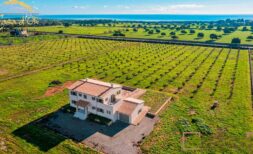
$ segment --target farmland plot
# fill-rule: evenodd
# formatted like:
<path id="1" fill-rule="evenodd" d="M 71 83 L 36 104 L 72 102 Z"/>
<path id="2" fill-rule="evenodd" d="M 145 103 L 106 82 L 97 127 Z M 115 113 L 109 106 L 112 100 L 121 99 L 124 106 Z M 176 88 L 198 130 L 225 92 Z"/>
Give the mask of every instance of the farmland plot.
<path id="1" fill-rule="evenodd" d="M 248 58 L 248 52 L 243 50 L 202 47 L 159 44 L 120 42 L 82 39 L 65 39 L 48 42 L 44 41 L 38 44 L 11 46 L 0 50 L 0 54 L 5 55 L 1 59 L 1 69 L 14 74 L 34 69 L 39 69 L 50 64 L 60 64 L 50 69 L 23 77 L 0 83 L 0 103 L 2 108 L 0 110 L 0 126 L 6 134 L 6 138 L 15 143 L 19 146 L 28 148 L 28 150 L 22 149 L 27 152 L 32 151 L 40 151 L 37 146 L 43 144 L 37 141 L 35 145 L 25 142 L 21 139 L 11 135 L 13 131 L 40 117 L 52 112 L 67 104 L 68 100 L 66 91 L 51 97 L 47 98 L 42 97 L 47 88 L 49 83 L 54 80 L 59 80 L 63 82 L 89 77 L 122 84 L 135 87 L 149 89 L 149 93 L 144 97 L 149 105 L 156 109 L 161 105 L 166 98 L 166 93 L 175 93 L 180 99 L 171 104 L 161 115 L 161 120 L 157 125 L 151 135 L 145 139 L 142 148 L 145 153 L 178 153 L 183 152 L 181 148 L 182 133 L 186 131 L 201 132 L 201 144 L 196 146 L 201 148 L 202 152 L 241 152 L 248 153 L 252 152 L 252 140 L 246 139 L 246 134 L 253 131 L 252 108 L 250 89 L 250 78 Z M 69 141 L 62 141 L 62 143 L 50 149 L 49 152 L 54 152 L 60 150 L 67 145 L 76 148 L 80 150 L 78 146 Z M 210 109 L 215 101 L 219 101 L 219 106 L 215 109 Z M 188 140 L 197 143 L 197 140 L 188 136 Z M 61 64 L 61 62 L 78 59 L 69 63 Z M 153 99 L 151 97 L 159 94 L 159 98 Z M 160 100 L 157 104 L 152 100 Z M 198 151 L 188 151 L 193 153 Z"/>
<path id="2" fill-rule="evenodd" d="M 0 69 L 6 70 L 5 76 L 10 75 L 19 74 L 23 72 L 31 71 L 37 69 L 52 65 L 80 59 L 81 58 L 88 58 L 92 56 L 94 59 L 94 55 L 110 51 L 112 49 L 123 43 L 119 42 L 101 41 L 96 41 L 80 39 L 70 39 L 66 38 L 66 39 L 53 40 L 49 41 L 42 41 L 39 43 L 32 43 L 24 44 L 13 46 L 0 46 L 0 53 L 1 56 L 0 61 Z M 2 77 L 0 73 L 0 78 Z"/>

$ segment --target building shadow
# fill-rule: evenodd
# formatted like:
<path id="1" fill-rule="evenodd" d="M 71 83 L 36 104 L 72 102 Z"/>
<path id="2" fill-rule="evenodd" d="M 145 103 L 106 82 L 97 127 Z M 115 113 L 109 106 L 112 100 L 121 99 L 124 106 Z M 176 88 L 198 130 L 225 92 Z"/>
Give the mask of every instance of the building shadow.
<path id="1" fill-rule="evenodd" d="M 46 152 L 48 151 L 62 142 L 67 138 L 53 131 L 46 128 L 42 125 L 39 123 L 46 117 L 51 115 L 47 115 L 47 116 L 41 118 L 25 125 L 17 129 L 12 132 L 13 135 L 20 138 L 33 145 L 39 148 L 41 151 Z"/>
<path id="2" fill-rule="evenodd" d="M 100 133 L 108 137 L 112 137 L 130 125 L 119 121 L 114 123 L 109 126 L 100 124 L 87 120 L 80 120 L 73 117 L 73 108 L 69 108 L 69 105 L 63 107 L 59 110 L 53 113 L 44 116 L 19 128 L 12 132 L 13 135 L 23 139 L 27 142 L 32 144 L 32 145 L 36 146 L 42 151 L 46 152 L 53 148 L 62 142 L 67 139 L 72 139 L 78 142 L 80 142 L 84 140 L 97 133 Z"/>
<path id="3" fill-rule="evenodd" d="M 73 113 L 67 113 L 62 111 L 58 111 L 46 121 L 43 122 L 43 125 L 48 128 L 55 131 L 56 132 L 74 140 L 80 142 L 84 140 L 97 133 L 100 133 L 106 136 L 111 137 L 115 136 L 118 133 L 129 126 L 130 125 L 119 121 L 118 121 L 109 125 L 109 126 L 93 122 L 94 121 L 85 120 L 81 120 L 73 117 Z"/>

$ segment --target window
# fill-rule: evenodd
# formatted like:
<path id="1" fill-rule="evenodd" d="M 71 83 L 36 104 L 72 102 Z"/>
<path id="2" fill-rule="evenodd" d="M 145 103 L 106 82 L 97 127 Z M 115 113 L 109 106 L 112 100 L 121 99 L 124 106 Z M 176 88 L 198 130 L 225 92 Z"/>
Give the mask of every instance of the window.
<path id="1" fill-rule="evenodd" d="M 119 91 L 117 91 L 118 96 L 121 92 L 120 89 Z"/>
<path id="2" fill-rule="evenodd" d="M 105 113 L 104 112 L 104 110 L 100 108 L 97 108 L 97 112 Z"/>
<path id="3" fill-rule="evenodd" d="M 107 110 L 107 114 L 112 114 L 110 113 L 112 112 Z"/>
<path id="4" fill-rule="evenodd" d="M 87 99 L 87 96 L 85 95 L 82 96 L 84 97 L 82 98 Z"/>
<path id="5" fill-rule="evenodd" d="M 116 97 L 117 96 L 113 95 L 111 97 L 111 102 L 116 102 Z"/>
<path id="6" fill-rule="evenodd" d="M 72 100 L 72 104 L 76 104 L 76 101 Z"/>
<path id="7" fill-rule="evenodd" d="M 97 102 L 102 103 L 103 103 L 103 99 L 97 99 Z"/>
<path id="8" fill-rule="evenodd" d="M 71 90 L 71 95 L 77 96 L 77 93 L 72 91 Z"/>
<path id="9" fill-rule="evenodd" d="M 108 98 L 106 98 L 105 101 L 108 101 Z"/>
<path id="10" fill-rule="evenodd" d="M 93 106 L 92 105 L 92 110 L 95 110 L 97 108 Z"/>
<path id="11" fill-rule="evenodd" d="M 79 96 L 82 97 L 82 94 L 79 93 Z"/>
<path id="12" fill-rule="evenodd" d="M 92 97 L 92 100 L 95 100 L 95 97 Z"/>

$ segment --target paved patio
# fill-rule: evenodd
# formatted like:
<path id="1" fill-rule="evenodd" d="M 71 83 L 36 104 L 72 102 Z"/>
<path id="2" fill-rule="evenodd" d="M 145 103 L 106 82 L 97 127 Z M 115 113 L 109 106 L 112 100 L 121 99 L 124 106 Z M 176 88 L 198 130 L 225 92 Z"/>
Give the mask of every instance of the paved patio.
<path id="1" fill-rule="evenodd" d="M 72 114 L 66 113 L 59 111 L 45 123 L 46 126 L 61 133 L 62 134 L 75 140 L 83 143 L 86 145 L 96 149 L 105 153 L 116 154 L 130 154 L 128 153 L 135 154 L 140 153 L 140 150 L 138 146 L 138 143 L 153 130 L 154 125 L 158 119 L 153 117 L 153 119 L 146 117 L 142 120 L 140 124 L 136 126 L 132 125 L 129 125 L 119 121 L 109 126 L 102 125 L 92 122 L 86 120 L 84 121 L 74 118 Z"/>

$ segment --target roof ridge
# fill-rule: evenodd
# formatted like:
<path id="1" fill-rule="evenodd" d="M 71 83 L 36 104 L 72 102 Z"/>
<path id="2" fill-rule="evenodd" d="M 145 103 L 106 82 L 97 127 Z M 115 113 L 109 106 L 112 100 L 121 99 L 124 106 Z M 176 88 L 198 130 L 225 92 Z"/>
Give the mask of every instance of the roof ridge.
<path id="1" fill-rule="evenodd" d="M 85 83 L 86 82 L 82 80 L 78 80 L 80 81 L 83 82 L 72 89 L 73 90 L 75 90 L 76 89 Z"/>
<path id="2" fill-rule="evenodd" d="M 101 86 L 108 87 L 114 87 L 112 86 L 113 84 L 108 82 L 104 82 L 102 81 L 91 79 L 86 79 L 86 82 L 94 84 Z M 100 84 L 96 82 L 91 82 L 93 81 L 97 81 L 101 83 L 106 83 L 104 84 L 101 84 Z M 109 85 L 111 86 L 105 85 L 106 84 L 111 84 Z"/>

